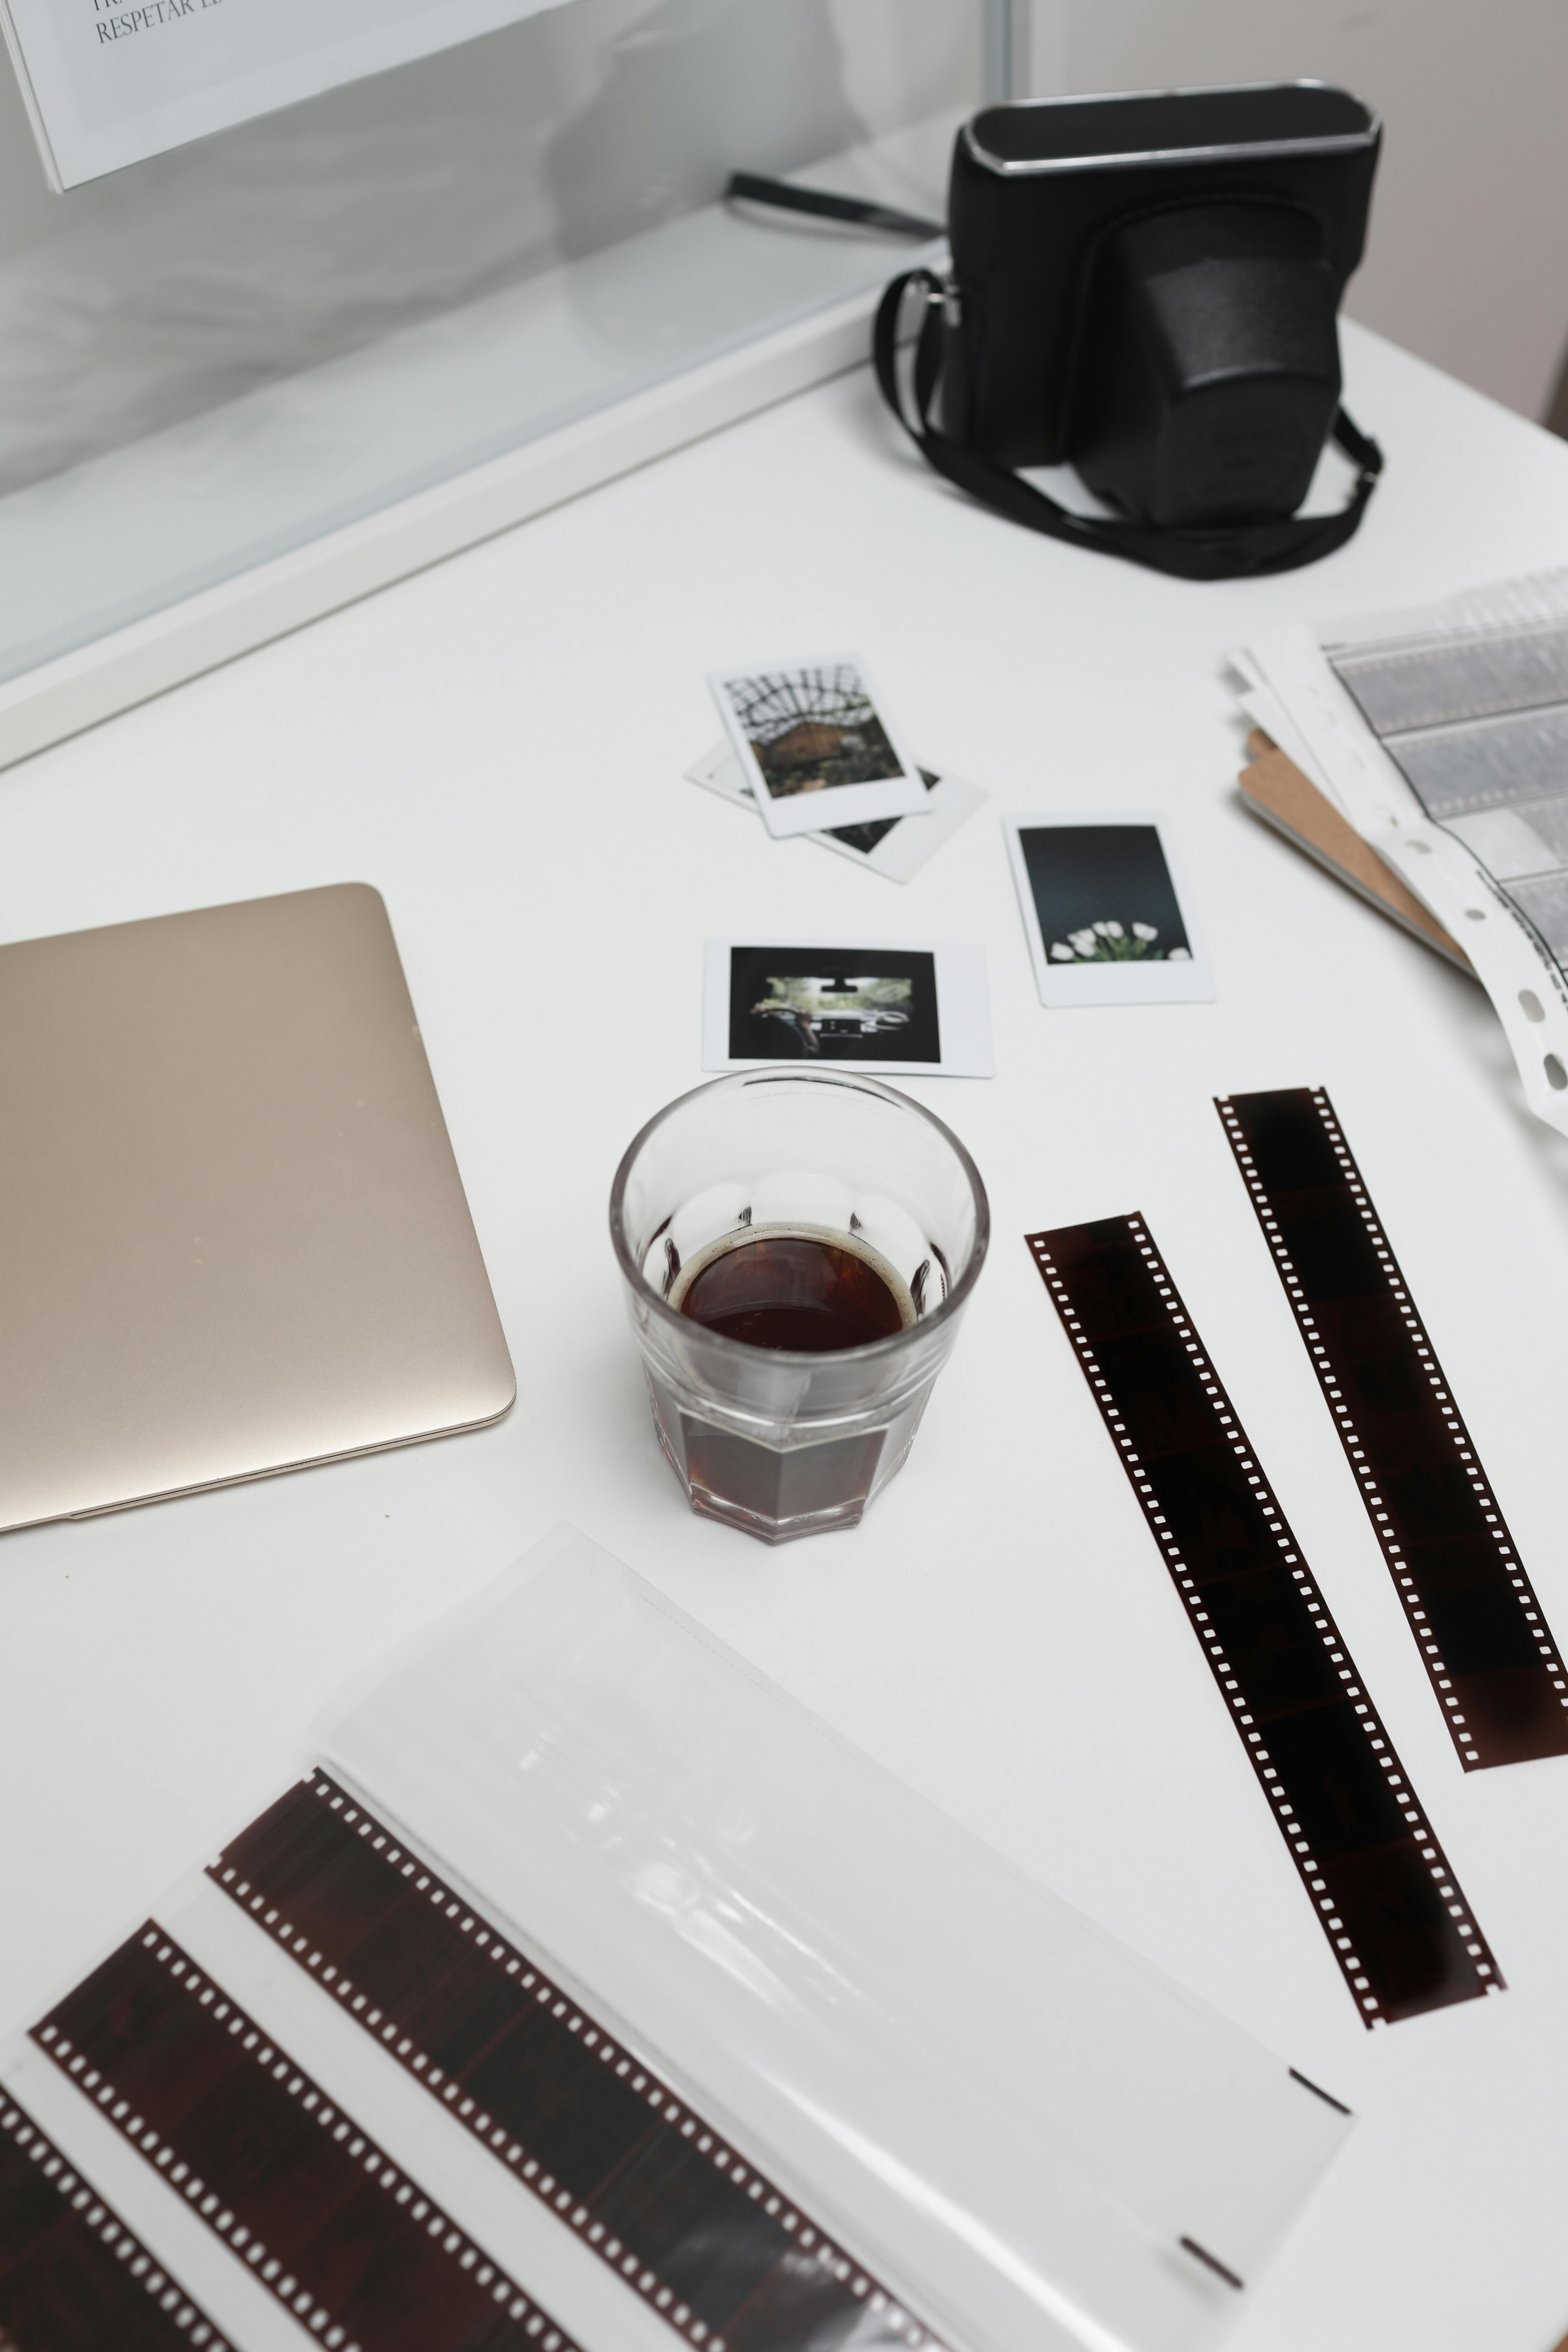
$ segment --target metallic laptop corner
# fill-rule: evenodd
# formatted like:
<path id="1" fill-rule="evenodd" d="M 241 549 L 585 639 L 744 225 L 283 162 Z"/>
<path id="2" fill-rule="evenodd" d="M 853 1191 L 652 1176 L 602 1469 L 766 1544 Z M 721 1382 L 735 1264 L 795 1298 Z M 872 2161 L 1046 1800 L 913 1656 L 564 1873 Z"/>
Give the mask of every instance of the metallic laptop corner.
<path id="1" fill-rule="evenodd" d="M 510 1410 L 516 1380 L 383 900 L 370 885 L 343 884 L 0 947 L 0 1531 L 89 1515 L 481 1427 Z"/>

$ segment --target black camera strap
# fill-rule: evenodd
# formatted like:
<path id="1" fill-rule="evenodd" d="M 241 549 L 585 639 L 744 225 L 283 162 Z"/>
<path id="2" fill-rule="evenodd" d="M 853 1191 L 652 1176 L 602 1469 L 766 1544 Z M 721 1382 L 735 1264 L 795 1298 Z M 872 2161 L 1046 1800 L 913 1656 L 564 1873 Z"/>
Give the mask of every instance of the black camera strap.
<path id="1" fill-rule="evenodd" d="M 738 170 L 731 173 L 725 188 L 725 200 L 745 202 L 928 243 L 946 237 L 943 223 L 862 198 L 853 197 Z"/>
<path id="2" fill-rule="evenodd" d="M 895 278 L 882 296 L 875 321 L 872 355 L 883 396 L 930 464 L 953 484 L 1019 524 L 1081 547 L 1130 560 L 1178 577 L 1203 581 L 1263 575 L 1300 568 L 1333 551 L 1354 535 L 1383 467 L 1382 450 L 1340 408 L 1331 438 L 1358 468 L 1349 503 L 1335 514 L 1224 526 L 1163 528 L 1080 515 L 1068 509 L 1011 470 L 952 439 L 931 425 L 929 413 L 941 369 L 943 310 L 949 289 L 930 268 L 916 268 Z M 918 289 L 926 307 L 915 342 L 912 379 L 913 411 L 906 404 L 896 371 L 900 331 L 907 295 Z"/>

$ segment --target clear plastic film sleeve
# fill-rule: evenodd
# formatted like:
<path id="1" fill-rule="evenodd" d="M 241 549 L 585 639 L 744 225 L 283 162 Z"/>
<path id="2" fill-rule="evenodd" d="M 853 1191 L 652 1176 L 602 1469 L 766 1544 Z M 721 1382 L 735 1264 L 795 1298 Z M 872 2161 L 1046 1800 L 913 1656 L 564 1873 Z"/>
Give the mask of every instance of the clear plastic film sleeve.
<path id="1" fill-rule="evenodd" d="M 631 1570 L 572 1529 L 561 1529 L 326 1728 L 326 1765 L 574 1992 L 584 2005 L 956 2347 L 1189 2347 L 1212 2343 L 1232 2319 L 1349 2128 L 1348 2117 L 1270 2053 L 952 1823 L 691 1623 Z"/>

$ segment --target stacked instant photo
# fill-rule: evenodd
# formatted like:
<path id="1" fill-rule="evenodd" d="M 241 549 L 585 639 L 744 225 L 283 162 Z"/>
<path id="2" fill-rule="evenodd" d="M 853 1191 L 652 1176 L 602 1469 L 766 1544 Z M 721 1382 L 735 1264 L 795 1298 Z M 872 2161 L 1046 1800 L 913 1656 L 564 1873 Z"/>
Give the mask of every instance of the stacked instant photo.
<path id="1" fill-rule="evenodd" d="M 1462 948 L 1502 1021 L 1531 1108 L 1553 1129 L 1568 1134 L 1568 569 L 1473 591 L 1430 606 L 1285 630 L 1233 652 L 1244 708 Z"/>
<path id="2" fill-rule="evenodd" d="M 691 780 L 758 816 L 774 840 L 803 835 L 895 882 L 909 881 L 985 798 L 975 787 L 917 765 L 858 656 L 842 656 L 715 673 L 709 681 L 728 735 L 688 771 Z M 886 1076 L 992 1076 L 994 1067 L 984 949 L 914 941 L 850 942 L 841 937 L 779 942 L 710 940 L 706 943 L 701 1066 L 721 1073 L 773 1061 L 874 1065 Z"/>
<path id="3" fill-rule="evenodd" d="M 728 733 L 686 772 L 693 782 L 759 816 L 774 838 L 805 833 L 823 845 L 895 882 L 907 883 L 980 805 L 985 795 L 974 785 L 919 765 L 910 756 L 858 656 L 716 674 L 710 682 Z"/>
<path id="4" fill-rule="evenodd" d="M 984 799 L 974 786 L 915 764 L 858 656 L 717 673 L 709 680 L 729 736 L 688 772 L 694 782 L 754 812 L 775 839 L 803 833 L 892 880 L 908 881 Z M 886 1075 L 992 1076 L 994 1066 L 984 949 L 907 941 L 858 947 L 840 940 L 785 944 L 731 940 L 707 942 L 702 1067 L 720 1073 L 773 1059 L 877 1064 Z M 1215 981 L 1157 812 L 1075 814 L 1058 810 L 1003 820 L 1040 1002 L 1047 1007 L 1205 1003 L 1215 997 Z"/>

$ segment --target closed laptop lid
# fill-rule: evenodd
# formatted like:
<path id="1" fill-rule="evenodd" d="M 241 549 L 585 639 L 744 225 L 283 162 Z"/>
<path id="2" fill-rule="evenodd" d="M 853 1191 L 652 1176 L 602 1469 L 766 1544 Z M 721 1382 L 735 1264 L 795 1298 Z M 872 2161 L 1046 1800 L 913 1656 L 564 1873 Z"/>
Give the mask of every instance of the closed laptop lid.
<path id="1" fill-rule="evenodd" d="M 515 1397 L 514 1375 L 383 900 L 368 885 L 346 884 L 0 947 L 0 1529 L 91 1513 L 470 1428 L 502 1416 Z"/>

